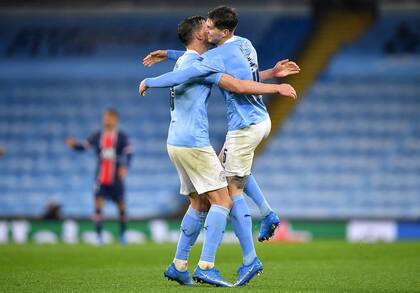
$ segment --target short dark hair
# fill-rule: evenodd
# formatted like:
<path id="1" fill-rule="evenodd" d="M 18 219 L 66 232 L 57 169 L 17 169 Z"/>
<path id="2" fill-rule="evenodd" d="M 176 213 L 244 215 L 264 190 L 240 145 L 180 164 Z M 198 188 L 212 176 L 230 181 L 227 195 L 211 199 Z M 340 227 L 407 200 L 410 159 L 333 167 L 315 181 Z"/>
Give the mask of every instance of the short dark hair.
<path id="1" fill-rule="evenodd" d="M 110 114 L 118 119 L 119 118 L 119 114 L 117 110 L 113 108 L 107 108 L 104 113 Z"/>
<path id="2" fill-rule="evenodd" d="M 210 11 L 209 10 L 208 17 L 213 23 L 216 28 L 221 30 L 226 29 L 227 29 L 232 32 L 234 31 L 238 23 L 238 18 L 237 14 L 233 8 L 226 6 L 218 6 Z"/>
<path id="3" fill-rule="evenodd" d="M 196 31 L 199 30 L 205 21 L 205 18 L 201 16 L 194 16 L 186 18 L 184 20 L 179 23 L 177 30 L 178 36 L 181 42 L 186 46 L 190 44 L 193 39 L 193 36 Z"/>

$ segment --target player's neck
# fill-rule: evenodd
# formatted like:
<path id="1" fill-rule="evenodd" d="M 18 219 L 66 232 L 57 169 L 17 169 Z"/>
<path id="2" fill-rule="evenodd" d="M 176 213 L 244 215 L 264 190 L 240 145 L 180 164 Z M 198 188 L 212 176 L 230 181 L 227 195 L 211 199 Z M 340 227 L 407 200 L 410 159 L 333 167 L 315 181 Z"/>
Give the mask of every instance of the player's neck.
<path id="1" fill-rule="evenodd" d="M 218 44 L 216 45 L 219 46 L 223 45 L 223 44 L 234 36 L 234 33 L 233 32 L 227 35 L 223 38 L 222 38 Z"/>
<path id="2" fill-rule="evenodd" d="M 116 128 L 104 128 L 104 132 L 107 133 L 112 133 L 116 132 Z"/>
<path id="3" fill-rule="evenodd" d="M 192 41 L 186 48 L 189 50 L 193 50 L 197 52 L 197 53 L 201 55 L 202 54 L 208 50 L 206 46 L 200 41 Z"/>

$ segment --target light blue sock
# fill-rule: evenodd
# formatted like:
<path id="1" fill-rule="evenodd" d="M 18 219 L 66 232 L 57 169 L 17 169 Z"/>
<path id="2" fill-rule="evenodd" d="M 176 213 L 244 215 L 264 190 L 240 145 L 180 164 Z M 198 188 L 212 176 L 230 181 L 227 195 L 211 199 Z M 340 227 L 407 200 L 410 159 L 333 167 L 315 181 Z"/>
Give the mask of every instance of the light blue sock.
<path id="1" fill-rule="evenodd" d="M 247 205 L 243 196 L 244 195 L 238 195 L 233 197 L 233 206 L 230 215 L 232 226 L 236 236 L 239 239 L 242 250 L 243 256 L 243 264 L 248 265 L 253 261 L 256 256 L 256 252 L 254 246 L 252 231 L 252 219 Z"/>
<path id="2" fill-rule="evenodd" d="M 207 215 L 204 225 L 204 241 L 200 261 L 204 261 L 214 263 L 215 259 L 216 252 L 222 240 L 227 221 L 227 217 L 229 213 L 229 209 L 222 206 L 213 204 L 210 209 Z"/>
<path id="3" fill-rule="evenodd" d="M 181 260 L 188 260 L 189 254 L 193 245 L 196 241 L 201 229 L 202 223 L 203 223 L 207 213 L 198 211 L 194 209 L 190 206 L 185 214 L 181 223 L 180 232 L 175 258 Z"/>
<path id="4" fill-rule="evenodd" d="M 259 187 L 259 186 L 254 177 L 251 173 L 247 179 L 244 189 L 245 194 L 253 200 L 258 207 L 262 216 L 264 217 L 268 215 L 273 210 L 266 200 L 264 195 Z"/>

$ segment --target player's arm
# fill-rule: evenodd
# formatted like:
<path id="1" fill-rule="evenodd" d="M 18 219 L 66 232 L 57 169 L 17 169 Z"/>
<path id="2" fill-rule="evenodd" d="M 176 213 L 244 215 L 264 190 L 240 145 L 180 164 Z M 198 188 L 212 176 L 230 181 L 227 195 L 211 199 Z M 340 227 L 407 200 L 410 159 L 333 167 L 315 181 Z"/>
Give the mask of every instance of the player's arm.
<path id="1" fill-rule="evenodd" d="M 95 133 L 90 136 L 84 141 L 83 142 L 79 142 L 73 137 L 71 137 L 67 138 L 65 142 L 68 147 L 77 151 L 84 151 L 90 148 L 98 142 L 99 138 L 99 133 Z"/>
<path id="2" fill-rule="evenodd" d="M 222 56 L 214 56 L 211 58 L 205 58 L 201 60 L 197 61 L 190 66 L 186 68 L 179 70 L 167 73 L 154 78 L 147 78 L 142 81 L 139 86 L 139 93 L 144 96 L 147 89 L 150 88 L 159 88 L 172 87 L 181 84 L 191 82 L 197 78 L 203 78 L 208 76 L 213 73 L 224 73 L 225 69 Z"/>
<path id="3" fill-rule="evenodd" d="M 65 142 L 68 147 L 74 150 L 81 151 L 83 151 L 89 148 L 91 146 L 85 142 L 81 143 L 76 140 L 76 139 L 72 137 L 68 137 Z"/>
<path id="4" fill-rule="evenodd" d="M 140 95 L 144 96 L 147 89 L 150 88 L 162 88 L 175 86 L 184 83 L 191 81 L 199 77 L 203 77 L 210 74 L 212 72 L 206 72 L 198 70 L 195 66 L 190 66 L 190 67 L 180 70 L 166 73 L 157 77 L 153 78 L 147 78 L 142 81 L 139 86 L 139 91 Z"/>
<path id="5" fill-rule="evenodd" d="M 230 75 L 226 74 L 222 74 L 218 83 L 219 86 L 229 91 L 241 94 L 258 94 L 256 95 L 265 94 L 278 94 L 296 99 L 297 97 L 296 92 L 292 86 L 288 84 L 269 84 L 261 83 L 249 80 L 243 80 L 237 79 Z"/>
<path id="6" fill-rule="evenodd" d="M 157 50 L 148 54 L 143 60 L 143 65 L 147 67 L 151 67 L 155 64 L 165 61 L 168 59 L 172 60 L 176 60 L 180 57 L 185 53 L 185 51 L 171 50 Z"/>
<path id="7" fill-rule="evenodd" d="M 261 81 L 268 80 L 272 79 L 276 77 L 280 78 L 296 74 L 300 72 L 300 68 L 295 62 L 288 60 L 290 59 L 285 59 L 276 63 L 276 65 L 272 68 L 262 71 L 259 72 L 259 76 Z"/>
<path id="8" fill-rule="evenodd" d="M 118 174 L 120 178 L 124 178 L 127 174 L 128 173 L 128 169 L 131 163 L 133 155 L 133 150 L 132 146 L 129 142 L 128 137 L 124 135 L 123 140 L 123 147 L 122 154 L 120 158 L 120 164 L 118 172 Z"/>

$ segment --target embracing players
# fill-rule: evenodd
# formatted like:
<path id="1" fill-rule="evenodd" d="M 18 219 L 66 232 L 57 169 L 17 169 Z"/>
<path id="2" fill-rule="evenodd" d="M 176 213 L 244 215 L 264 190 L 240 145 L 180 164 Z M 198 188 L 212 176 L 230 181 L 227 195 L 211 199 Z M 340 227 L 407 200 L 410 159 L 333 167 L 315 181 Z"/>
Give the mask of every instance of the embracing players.
<path id="1" fill-rule="evenodd" d="M 124 198 L 124 182 L 132 156 L 132 148 L 125 133 L 117 129 L 119 118 L 118 112 L 113 109 L 107 109 L 103 115 L 103 129 L 92 134 L 83 142 L 77 142 L 72 136 L 66 140 L 66 144 L 71 148 L 77 151 L 84 151 L 93 147 L 98 159 L 94 192 L 95 198 L 95 212 L 94 219 L 97 235 L 98 244 L 103 244 L 102 226 L 103 218 L 102 212 L 105 199 L 113 201 L 117 206 L 119 211 L 120 233 L 120 242 L 125 245 L 126 241 L 125 234 L 127 220 L 125 203 Z"/>
<path id="2" fill-rule="evenodd" d="M 241 194 L 247 177 L 250 173 L 254 149 L 264 137 L 268 134 L 270 127 L 269 117 L 261 98 L 258 94 L 270 93 L 274 91 L 265 91 L 258 87 L 276 86 L 277 90 L 275 92 L 296 98 L 296 92 L 288 85 L 278 85 L 262 84 L 250 81 L 253 80 L 258 81 L 258 68 L 255 50 L 247 39 L 232 36 L 237 23 L 236 15 L 230 8 L 223 7 L 210 11 L 207 23 L 207 39 L 220 46 L 201 55 L 187 62 L 182 62 L 184 56 L 191 52 L 187 51 L 178 61 L 174 71 L 154 79 L 147 79 L 141 83 L 139 91 L 143 94 L 147 87 L 164 87 L 180 85 L 170 90 L 176 101 L 177 92 L 184 93 L 184 87 L 197 83 L 197 77 L 219 85 L 223 90 L 228 106 L 229 131 L 225 145 L 224 152 L 226 154 L 225 167 L 228 174 L 229 192 L 233 201 L 233 207 L 231 211 L 231 220 L 236 234 L 240 241 L 244 256 L 244 262 L 240 269 L 236 285 L 244 285 L 256 274 L 262 270 L 262 266 L 257 257 L 253 244 L 251 227 L 252 223 L 247 206 Z M 233 90 L 223 85 L 224 78 L 233 78 L 225 74 L 219 78 L 213 78 L 214 73 L 229 73 L 253 84 L 252 89 L 248 91 L 240 90 L 235 94 Z M 202 176 L 209 170 L 204 165 L 195 163 L 199 154 L 184 161 L 184 168 L 194 170 L 196 176 Z M 218 20 L 218 25 L 229 27 L 217 31 L 211 26 L 209 21 Z M 194 111 L 189 107 L 190 112 L 182 116 L 188 120 Z M 193 98 L 199 100 L 199 92 L 195 92 Z M 232 18 L 225 22 L 221 18 L 226 19 L 226 13 Z M 181 239 L 185 231 L 181 226 Z M 178 52 L 167 52 L 176 56 Z M 221 52 L 217 49 L 222 48 L 226 49 Z M 196 136 L 199 132 L 195 132 L 192 137 Z M 172 123 L 177 123 L 177 117 Z M 271 74 L 276 73 L 273 68 Z M 239 80 L 233 84 L 240 84 Z M 208 89 L 206 99 L 210 93 Z M 237 142 L 241 140 L 242 146 Z M 174 262 L 176 267 L 177 257 Z M 212 36 L 211 32 L 212 28 L 214 32 Z"/>
<path id="3" fill-rule="evenodd" d="M 262 265 L 256 256 L 252 235 L 252 222 L 248 208 L 242 195 L 248 178 L 253 180 L 248 180 L 248 195 L 256 202 L 264 216 L 261 226 L 259 239 L 264 240 L 270 237 L 279 223 L 279 219 L 269 206 L 251 173 L 251 169 L 254 152 L 259 143 L 269 134 L 271 123 L 268 113 L 260 95 L 244 94 L 238 94 L 222 89 L 227 108 L 228 132 L 223 150 L 223 161 L 227 176 L 229 193 L 233 202 L 233 207 L 231 211 L 231 220 L 234 231 L 240 242 L 243 254 L 243 264 L 238 270 L 239 274 L 236 285 L 244 285 L 262 270 Z M 187 68 L 165 74 L 156 78 L 145 79 L 140 86 L 140 93 L 150 87 L 169 87 L 190 82 L 199 77 L 205 77 L 213 73 L 228 73 L 239 79 L 256 81 L 270 79 L 276 76 L 283 76 L 300 72 L 299 67 L 292 62 L 280 62 L 274 68 L 260 72 L 258 68 L 258 63 L 256 51 L 249 40 L 233 35 L 238 22 L 237 15 L 233 9 L 222 5 L 209 12 L 207 22 L 208 40 L 218 47 L 203 54 L 201 59 Z M 168 55 L 177 57 L 178 52 L 169 50 Z M 296 94 L 293 89 L 293 94 L 287 95 L 296 98 Z"/>

